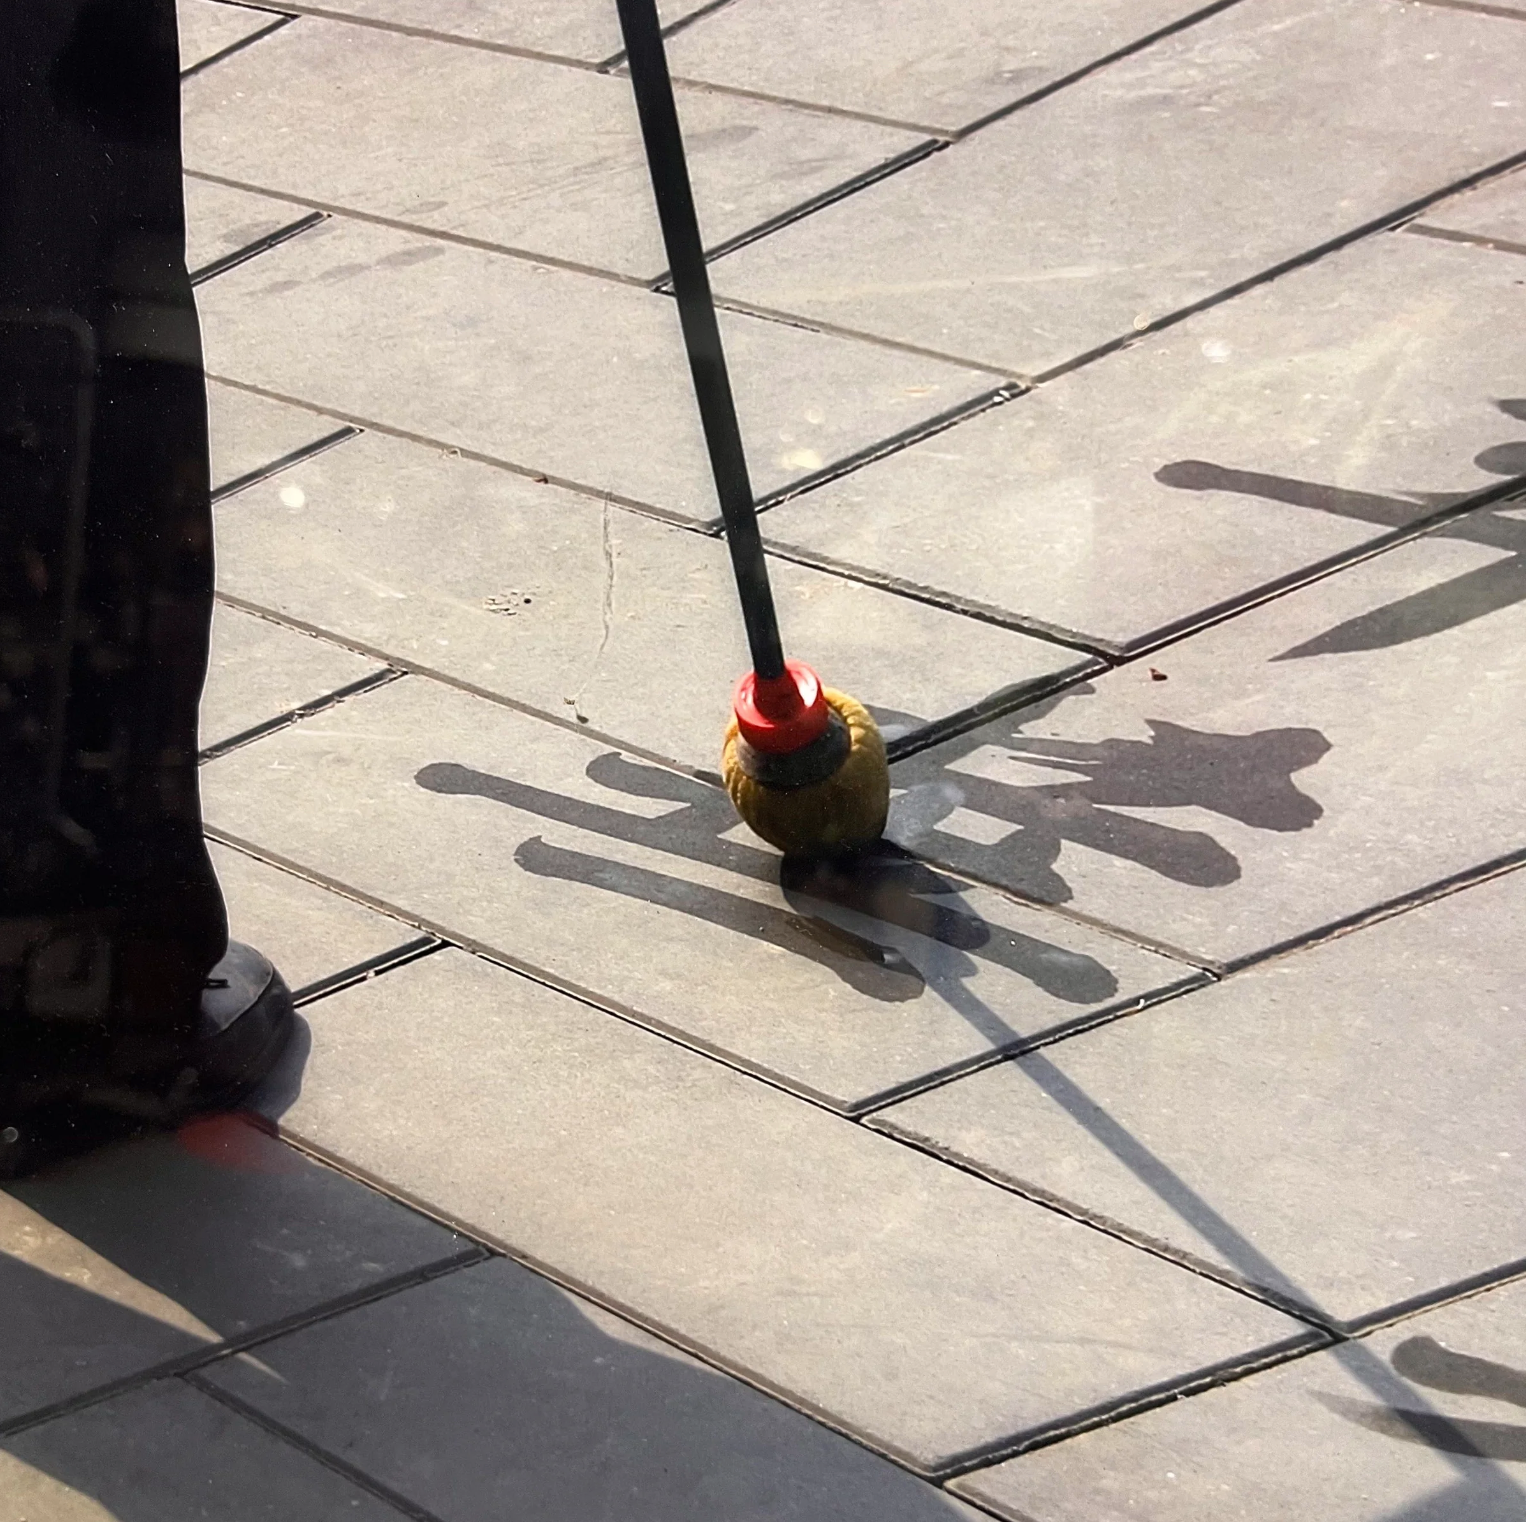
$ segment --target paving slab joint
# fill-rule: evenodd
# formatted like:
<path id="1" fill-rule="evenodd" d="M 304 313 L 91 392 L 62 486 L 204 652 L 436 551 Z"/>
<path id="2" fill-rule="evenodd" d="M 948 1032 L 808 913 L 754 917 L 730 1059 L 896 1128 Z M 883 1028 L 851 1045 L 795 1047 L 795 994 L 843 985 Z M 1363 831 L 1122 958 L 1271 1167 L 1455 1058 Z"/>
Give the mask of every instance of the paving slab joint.
<path id="1" fill-rule="evenodd" d="M 336 706 L 351 698 L 377 689 L 407 676 L 405 671 L 390 666 L 382 671 L 371 673 L 339 688 L 297 706 L 204 749 L 199 753 L 198 763 L 204 765 L 234 751 Z"/>
<path id="2" fill-rule="evenodd" d="M 661 28 L 660 35 L 667 39 L 733 4 L 736 0 L 709 0 L 705 4 Z M 626 58 L 626 52 L 623 48 L 614 54 L 598 63 L 595 67 L 599 73 L 611 73 L 621 68 Z"/>
<path id="3" fill-rule="evenodd" d="M 291 993 L 294 1005 L 300 1008 L 450 947 L 454 943 L 434 935 L 423 935 L 299 988 Z"/>
<path id="4" fill-rule="evenodd" d="M 1213 985 L 1217 977 L 1205 970 L 1159 989 L 1083 1015 L 1030 1038 L 1020 1038 L 892 1086 L 847 1107 L 843 1113 L 856 1120 L 869 1121 L 883 1111 L 908 1100 L 930 1093 L 993 1067 L 1002 1066 L 1017 1059 Z M 1121 936 L 1117 938 L 1140 949 L 1159 952 L 1159 948 Z M 1002 1177 L 993 1175 L 987 1180 L 1007 1187 Z M 1107 933 L 1112 927 L 1092 924 L 1088 926 Z"/>
<path id="5" fill-rule="evenodd" d="M 314 210 L 305 215 L 203 266 L 189 274 L 190 285 L 196 287 L 271 250 L 329 219 L 330 214 L 324 211 Z"/>
<path id="6" fill-rule="evenodd" d="M 999 1463 L 1231 1383 L 1334 1346 L 1340 1340 L 1311 1330 L 1248 1354 L 1209 1365 L 1173 1380 L 1160 1382 L 1112 1402 L 1102 1403 L 1076 1415 L 1003 1439 L 997 1439 L 954 1456 L 937 1466 L 931 1476 L 940 1486 Z"/>
<path id="7" fill-rule="evenodd" d="M 268 25 L 238 40 L 181 71 L 180 78 L 182 82 L 262 40 L 298 19 L 295 13 L 264 6 L 234 4 L 227 0 L 219 0 L 231 9 L 241 9 L 263 14 L 270 14 L 277 18 Z"/>
<path id="8" fill-rule="evenodd" d="M 365 430 L 351 424 L 345 425 L 266 464 L 255 468 L 213 489 L 211 493 L 211 502 L 215 505 L 297 464 L 302 463 L 350 439 L 360 436 Z"/>
<path id="9" fill-rule="evenodd" d="M 845 199 L 904 170 L 949 146 L 946 139 L 930 138 L 854 176 L 729 238 L 707 250 L 704 255 L 705 263 L 709 264 Z M 649 289 L 661 294 L 672 294 L 671 272 L 665 271 L 650 283 Z"/>
<path id="10" fill-rule="evenodd" d="M 483 1261 L 492 1254 L 475 1243 L 462 1252 L 382 1280 L 230 1338 L 219 1341 L 0 1422 L 0 1440 L 159 1381 L 181 1376 L 283 1336 Z"/>
<path id="11" fill-rule="evenodd" d="M 994 109 L 955 131 L 951 140 L 957 144 L 990 126 L 1057 93 L 1111 65 L 1145 50 L 1156 43 L 1199 24 L 1239 4 L 1243 0 L 1214 0 L 1209 4 L 1124 45 L 1005 105 Z"/>
<path id="12" fill-rule="evenodd" d="M 195 1373 L 179 1375 L 183 1382 L 230 1411 L 343 1478 L 352 1485 L 393 1508 L 413 1522 L 442 1522 L 439 1517 L 332 1452 L 313 1442 L 295 1429 L 269 1416 L 258 1408 Z"/>

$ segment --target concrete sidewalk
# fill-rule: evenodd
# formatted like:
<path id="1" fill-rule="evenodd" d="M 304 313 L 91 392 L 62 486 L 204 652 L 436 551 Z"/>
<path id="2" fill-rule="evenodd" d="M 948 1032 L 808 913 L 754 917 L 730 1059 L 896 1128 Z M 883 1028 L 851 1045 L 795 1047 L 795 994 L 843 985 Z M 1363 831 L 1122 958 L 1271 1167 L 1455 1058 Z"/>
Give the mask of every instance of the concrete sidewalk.
<path id="1" fill-rule="evenodd" d="M 181 0 L 187 207 L 211 388 L 220 596 L 203 722 L 205 811 L 236 934 L 270 952 L 301 996 L 303 1040 L 251 1112 L 115 1149 L 0 1194 L 0 1522 L 397 1518 L 453 1522 L 933 1522 L 988 1514 L 1015 1522 L 1517 1522 L 1526 1515 L 1526 935 L 1526 0 L 963 0 L 678 0 L 661 8 L 788 645 L 877 712 L 894 754 L 890 841 L 855 873 L 789 869 L 736 822 L 714 770 L 732 682 L 747 666 L 610 0 L 335 0 L 275 8 Z"/>

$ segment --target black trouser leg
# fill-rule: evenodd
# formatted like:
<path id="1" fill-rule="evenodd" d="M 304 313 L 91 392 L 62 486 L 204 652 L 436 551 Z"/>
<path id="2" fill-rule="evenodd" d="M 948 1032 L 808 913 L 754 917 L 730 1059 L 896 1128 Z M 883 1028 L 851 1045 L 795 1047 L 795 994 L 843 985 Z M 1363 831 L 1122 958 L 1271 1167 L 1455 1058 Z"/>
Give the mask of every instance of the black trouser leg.
<path id="1" fill-rule="evenodd" d="M 175 0 L 19 0 L 0 11 L 0 727 L 0 1019 L 6 1027 L 0 1072 L 40 1094 L 64 1071 L 87 1067 L 106 1085 L 158 1072 L 192 1039 L 204 979 L 227 945 L 224 905 L 202 841 L 196 763 L 198 704 L 206 667 L 212 596 L 212 553 L 204 386 L 196 315 L 184 260 Z"/>

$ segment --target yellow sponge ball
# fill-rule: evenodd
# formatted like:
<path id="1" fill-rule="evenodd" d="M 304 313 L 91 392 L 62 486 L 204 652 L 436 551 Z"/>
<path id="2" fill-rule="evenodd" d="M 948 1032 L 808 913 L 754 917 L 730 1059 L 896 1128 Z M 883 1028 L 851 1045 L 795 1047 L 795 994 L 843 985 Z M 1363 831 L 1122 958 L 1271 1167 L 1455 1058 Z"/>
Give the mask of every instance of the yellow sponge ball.
<path id="1" fill-rule="evenodd" d="M 726 788 L 740 817 L 756 834 L 788 855 L 812 855 L 869 845 L 881 836 L 887 820 L 890 788 L 887 758 L 883 740 L 868 711 L 851 697 L 823 688 L 824 699 L 847 725 L 851 748 L 835 773 L 819 782 L 788 790 L 768 787 L 743 771 L 738 752 L 739 729 L 734 717 L 726 732 L 722 756 L 722 772 Z"/>

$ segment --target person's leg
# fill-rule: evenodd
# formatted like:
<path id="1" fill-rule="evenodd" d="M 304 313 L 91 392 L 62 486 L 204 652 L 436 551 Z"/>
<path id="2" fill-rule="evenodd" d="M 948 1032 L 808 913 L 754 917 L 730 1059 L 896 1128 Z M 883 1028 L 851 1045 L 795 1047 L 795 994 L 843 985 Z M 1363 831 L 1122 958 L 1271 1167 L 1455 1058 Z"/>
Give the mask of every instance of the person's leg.
<path id="1" fill-rule="evenodd" d="M 16 1112 L 52 1092 L 150 1115 L 165 1101 L 167 1075 L 179 1076 L 178 1103 L 205 1081 L 195 1065 L 207 978 L 227 950 L 226 911 L 202 840 L 197 773 L 197 709 L 206 669 L 212 602 L 212 547 L 204 382 L 194 302 L 185 267 L 175 0 L 27 0 L 0 20 L 0 456 L 0 558 L 0 716 L 6 798 L 0 874 L 0 1016 L 14 1032 L 0 1064 Z"/>

